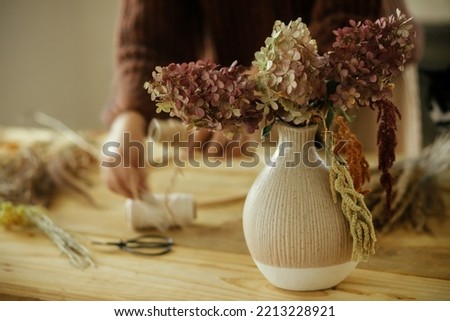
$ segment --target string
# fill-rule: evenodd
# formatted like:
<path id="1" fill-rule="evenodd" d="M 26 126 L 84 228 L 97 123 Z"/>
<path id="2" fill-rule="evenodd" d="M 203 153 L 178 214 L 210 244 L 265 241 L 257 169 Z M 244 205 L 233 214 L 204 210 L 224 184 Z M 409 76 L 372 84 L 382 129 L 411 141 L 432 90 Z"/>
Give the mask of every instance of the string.
<path id="1" fill-rule="evenodd" d="M 181 168 L 175 167 L 172 173 L 165 191 L 161 194 L 155 194 L 152 192 L 145 193 L 145 195 L 139 195 L 141 200 L 145 203 L 146 210 L 137 211 L 132 209 L 131 217 L 134 227 L 140 228 L 147 227 L 149 223 L 164 233 L 170 226 L 176 225 L 182 226 L 184 222 L 190 222 L 195 215 L 195 210 L 191 213 L 192 206 L 187 206 L 183 208 L 181 205 L 188 205 L 187 202 L 193 202 L 192 197 L 187 198 L 185 193 L 183 198 L 180 194 L 173 193 L 173 189 L 181 172 Z M 167 134 L 162 128 L 169 130 L 178 129 L 177 127 L 171 128 L 162 125 L 158 120 L 154 119 L 150 124 L 149 129 L 149 138 L 155 142 L 160 140 L 163 134 Z M 185 216 L 183 221 L 182 216 Z"/>

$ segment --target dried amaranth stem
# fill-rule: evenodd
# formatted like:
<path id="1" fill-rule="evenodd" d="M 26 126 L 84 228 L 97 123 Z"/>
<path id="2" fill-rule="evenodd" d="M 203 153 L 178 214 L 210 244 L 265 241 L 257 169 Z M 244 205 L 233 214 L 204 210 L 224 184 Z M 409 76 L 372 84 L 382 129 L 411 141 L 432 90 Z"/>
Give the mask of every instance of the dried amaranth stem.
<path id="1" fill-rule="evenodd" d="M 333 156 L 332 165 L 330 169 L 330 181 L 332 194 L 334 202 L 337 203 L 337 192 L 341 197 L 341 207 L 344 215 L 349 223 L 350 230 L 353 240 L 352 261 L 367 261 L 370 254 L 375 254 L 375 247 L 376 237 L 371 214 L 364 201 L 364 196 L 354 189 L 352 177 L 346 167 L 339 163 Z"/>

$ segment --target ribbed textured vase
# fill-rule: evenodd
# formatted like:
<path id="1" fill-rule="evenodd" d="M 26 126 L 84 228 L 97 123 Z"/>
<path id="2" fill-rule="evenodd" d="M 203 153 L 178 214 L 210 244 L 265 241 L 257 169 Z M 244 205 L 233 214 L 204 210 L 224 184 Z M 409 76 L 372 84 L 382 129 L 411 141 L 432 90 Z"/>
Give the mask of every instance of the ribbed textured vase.
<path id="1" fill-rule="evenodd" d="M 352 244 L 350 231 L 339 204 L 334 203 L 331 195 L 328 170 L 314 146 L 314 138 L 318 126 L 300 127 L 293 127 L 282 123 L 277 125 L 280 137 L 277 148 L 271 160 L 257 177 L 248 194 L 244 205 L 243 222 L 244 234 L 251 256 L 262 273 L 273 285 L 287 290 L 308 291 L 330 288 L 336 285 L 349 275 L 357 264 L 351 260 Z"/>

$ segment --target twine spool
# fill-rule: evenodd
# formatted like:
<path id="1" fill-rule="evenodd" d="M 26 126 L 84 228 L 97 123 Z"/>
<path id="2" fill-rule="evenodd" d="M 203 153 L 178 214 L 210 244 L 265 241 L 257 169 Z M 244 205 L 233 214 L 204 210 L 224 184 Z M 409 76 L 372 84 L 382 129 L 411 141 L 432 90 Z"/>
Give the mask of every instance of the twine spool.
<path id="1" fill-rule="evenodd" d="M 148 138 L 154 142 L 157 143 L 174 141 L 175 134 L 179 134 L 179 141 L 186 141 L 188 133 L 186 129 L 186 125 L 176 119 L 172 119 L 162 120 L 155 118 L 153 118 L 150 123 L 148 129 Z"/>
<path id="2" fill-rule="evenodd" d="M 127 199 L 125 206 L 127 222 L 133 228 L 137 230 L 141 229 L 154 228 L 164 231 L 171 227 L 182 227 L 191 224 L 196 216 L 196 208 L 194 199 L 192 194 L 184 193 L 174 193 L 166 194 L 158 193 L 153 195 L 152 199 L 145 197 L 141 200 L 131 199 Z"/>

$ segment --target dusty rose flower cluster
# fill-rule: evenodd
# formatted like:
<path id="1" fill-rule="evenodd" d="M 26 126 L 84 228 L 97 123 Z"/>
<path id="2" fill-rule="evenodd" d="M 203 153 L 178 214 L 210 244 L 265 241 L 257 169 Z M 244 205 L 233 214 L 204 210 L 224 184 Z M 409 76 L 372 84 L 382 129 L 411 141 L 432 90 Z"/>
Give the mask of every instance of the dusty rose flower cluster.
<path id="1" fill-rule="evenodd" d="M 163 111 L 179 118 L 191 127 L 222 131 L 231 135 L 243 133 L 253 133 L 257 128 L 263 117 L 262 112 L 256 109 L 254 83 L 249 81 L 248 77 L 243 71 L 243 67 L 234 62 L 230 67 L 219 68 L 216 64 L 210 62 L 199 61 L 189 63 L 175 64 L 173 63 L 165 67 L 157 67 L 152 76 L 152 81 L 146 83 L 145 87 L 151 95 L 151 99 L 157 102 L 157 112 Z"/>
<path id="2" fill-rule="evenodd" d="M 305 126 L 319 122 L 330 128 L 343 114 L 348 121 L 355 115 L 348 115 L 347 110 L 370 107 L 378 111 L 378 126 L 377 141 L 381 182 L 387 192 L 386 201 L 389 212 L 392 187 L 394 179 L 389 171 L 395 159 L 396 123 L 399 113 L 397 107 L 388 99 L 394 87 L 392 79 L 402 71 L 405 64 L 413 55 L 413 39 L 415 33 L 409 19 L 398 10 L 396 14 L 373 21 L 368 20 L 361 22 L 350 21 L 350 26 L 335 30 L 336 40 L 331 51 L 322 56 L 318 54 L 316 44 L 307 27 L 300 18 L 286 25 L 280 21 L 275 22 L 271 36 L 266 39 L 265 44 L 256 54 L 253 63 L 257 71 L 250 75 L 235 62 L 229 67 L 220 68 L 215 64 L 201 61 L 158 67 L 152 75 L 153 79 L 144 85 L 156 103 L 158 112 L 164 111 L 179 118 L 192 127 L 223 131 L 230 136 L 254 132 L 260 125 L 265 126 L 263 133 L 268 132 L 277 119 L 294 126 Z M 353 163 L 362 168 L 360 177 L 365 177 L 368 166 L 360 151 L 356 148 L 351 151 L 357 159 Z"/>
<path id="3" fill-rule="evenodd" d="M 335 107 L 343 109 L 370 106 L 375 102 L 390 96 L 394 86 L 391 80 L 402 71 L 407 60 L 411 58 L 413 53 L 413 41 L 414 33 L 408 19 L 398 9 L 396 15 L 381 18 L 373 22 L 369 20 L 361 22 L 350 21 L 350 26 L 334 31 L 336 39 L 333 45 L 334 50 L 325 55 L 327 64 L 323 70 L 323 78 L 335 83 L 335 92 L 331 93 L 329 97 Z"/>
<path id="4" fill-rule="evenodd" d="M 398 10 L 397 14 L 374 21 L 357 22 L 351 21 L 350 26 L 334 31 L 336 38 L 332 51 L 322 56 L 318 55 L 316 43 L 311 37 L 309 30 L 300 18 L 286 25 L 280 21 L 275 22 L 271 36 L 266 39 L 265 44 L 256 54 L 253 63 L 257 71 L 250 75 L 245 68 L 234 63 L 229 67 L 220 68 L 215 64 L 201 61 L 157 67 L 152 75 L 153 79 L 144 85 L 157 105 L 157 112 L 165 111 L 179 118 L 192 127 L 220 130 L 230 134 L 253 133 L 264 119 L 263 126 L 267 126 L 274 119 L 279 119 L 292 125 L 303 126 L 327 117 L 329 110 L 334 115 L 336 111 L 368 106 L 389 96 L 393 88 L 392 79 L 402 70 L 404 65 L 412 55 L 414 33 L 408 19 Z"/>

